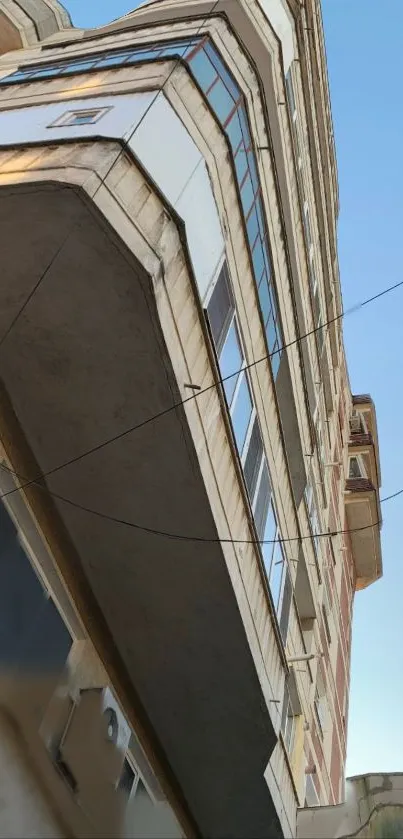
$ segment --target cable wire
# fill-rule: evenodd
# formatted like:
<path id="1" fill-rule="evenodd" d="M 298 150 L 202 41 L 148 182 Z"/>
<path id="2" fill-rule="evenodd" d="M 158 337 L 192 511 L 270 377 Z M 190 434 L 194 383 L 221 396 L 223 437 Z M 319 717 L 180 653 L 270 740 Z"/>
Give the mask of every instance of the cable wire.
<path id="1" fill-rule="evenodd" d="M 361 532 L 382 525 L 381 519 L 368 525 L 350 529 L 342 529 L 300 536 L 265 540 L 251 539 L 240 539 L 213 537 L 206 537 L 174 533 L 146 526 L 141 524 L 104 513 L 85 506 L 51 490 L 45 485 L 36 480 L 31 480 L 24 486 L 33 485 L 58 500 L 84 512 L 120 525 L 161 537 L 181 541 L 187 541 L 199 543 L 220 544 L 251 544 L 255 545 L 292 543 L 321 538 L 329 538 L 337 536 Z M 2 462 L 0 467 L 20 480 L 27 480 Z M 403 493 L 403 488 L 383 499 L 379 503 L 384 503 L 395 498 Z M 0 496 L 2 498 L 16 491 L 20 491 L 25 487 L 21 486 Z"/>
<path id="2" fill-rule="evenodd" d="M 328 321 L 285 344 L 273 352 L 245 365 L 238 370 L 224 377 L 220 377 L 213 383 L 197 391 L 184 399 L 177 402 L 163 410 L 96 445 L 82 453 L 43 473 L 14 489 L 0 495 L 0 499 L 9 495 L 57 472 L 77 462 L 134 432 L 139 430 L 183 406 L 202 395 L 217 387 L 221 386 L 226 382 L 238 375 L 242 371 L 246 371 L 270 359 L 311 336 L 323 329 L 349 315 L 358 311 L 362 308 L 402 286 L 403 280 L 384 289 L 375 295 L 342 312 Z"/>

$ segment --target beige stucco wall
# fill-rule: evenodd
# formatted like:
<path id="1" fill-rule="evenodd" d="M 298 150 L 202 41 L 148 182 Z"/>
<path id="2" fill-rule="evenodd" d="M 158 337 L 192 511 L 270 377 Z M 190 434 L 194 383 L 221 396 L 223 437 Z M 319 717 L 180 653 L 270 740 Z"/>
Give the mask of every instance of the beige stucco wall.
<path id="1" fill-rule="evenodd" d="M 4 711 L 0 709 L 0 836 L 6 838 L 28 837 L 26 839 L 39 839 L 45 837 L 56 839 L 66 836 L 61 821 L 56 817 L 49 800 L 39 782 L 37 773 L 28 756 L 26 743 L 18 727 Z"/>

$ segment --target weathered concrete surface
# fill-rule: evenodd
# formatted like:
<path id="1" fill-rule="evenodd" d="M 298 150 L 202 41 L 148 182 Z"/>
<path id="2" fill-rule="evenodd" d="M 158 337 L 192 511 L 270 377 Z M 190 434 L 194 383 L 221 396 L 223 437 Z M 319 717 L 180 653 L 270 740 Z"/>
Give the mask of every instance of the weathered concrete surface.
<path id="1" fill-rule="evenodd" d="M 114 523 L 55 499 L 54 504 L 70 540 L 73 573 L 87 581 L 140 704 L 153 729 L 203 836 L 278 836 L 281 832 L 263 774 L 276 741 L 220 546 L 165 538 L 136 528 Z M 177 402 L 180 397 L 159 324 L 150 280 L 146 273 L 78 193 L 67 188 L 31 189 L 26 185 L 19 190 L 0 190 L 0 239 L 2 259 L 0 294 L 0 336 L 4 335 L 19 308 L 46 269 L 46 276 L 0 348 L 0 376 L 15 413 L 15 440 L 22 432 L 41 471 L 47 471 Z M 164 418 L 122 438 L 47 478 L 49 490 L 88 508 L 155 529 L 214 538 L 217 534 L 190 432 L 182 410 L 174 410 Z"/>
<path id="2" fill-rule="evenodd" d="M 346 782 L 346 799 L 344 803 L 336 806 L 318 807 L 301 809 L 298 814 L 297 831 L 298 839 L 320 839 L 348 839 L 349 837 L 393 839 L 403 836 L 403 773 L 384 773 L 377 775 L 367 775 L 350 778 Z"/>

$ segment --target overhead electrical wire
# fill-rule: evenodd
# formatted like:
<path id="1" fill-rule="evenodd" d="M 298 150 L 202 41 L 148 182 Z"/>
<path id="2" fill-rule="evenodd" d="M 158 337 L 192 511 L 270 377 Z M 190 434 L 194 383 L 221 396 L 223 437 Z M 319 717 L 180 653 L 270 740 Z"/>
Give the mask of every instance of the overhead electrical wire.
<path id="1" fill-rule="evenodd" d="M 25 486 L 32 485 L 58 500 L 81 511 L 111 522 L 153 535 L 174 540 L 198 543 L 221 544 L 251 544 L 255 545 L 292 543 L 321 538 L 331 538 L 336 536 L 362 532 L 381 525 L 380 519 L 370 524 L 356 528 L 335 530 L 292 537 L 265 540 L 253 539 L 241 539 L 199 536 L 175 533 L 154 528 L 104 513 L 85 506 L 51 490 L 45 485 L 36 480 L 28 481 Z M 27 480 L 25 478 L 2 462 L 0 467 L 19 480 Z M 380 503 L 384 503 L 403 494 L 403 488 L 382 499 Z M 13 490 L 0 496 L 2 498 L 16 491 L 22 490 L 24 486 L 19 486 Z"/>
<path id="2" fill-rule="evenodd" d="M 3 463 L 1 467 L 24 483 L 0 495 L 0 499 L 33 485 L 66 504 L 98 517 L 161 537 L 185 541 L 215 543 L 248 544 L 259 544 L 297 542 L 308 539 L 334 536 L 363 531 L 381 524 L 380 520 L 371 524 L 358 528 L 270 540 L 239 540 L 228 538 L 223 539 L 172 533 L 145 526 L 94 510 L 52 491 L 40 481 L 94 453 L 153 422 L 213 389 L 222 385 L 239 374 L 242 370 L 238 370 L 226 376 L 218 379 L 210 385 L 197 391 L 188 397 L 172 405 L 168 408 L 135 425 L 42 474 L 35 479 L 24 478 Z M 253 368 L 325 328 L 362 308 L 403 285 L 402 280 L 332 318 L 319 326 L 296 338 L 274 351 L 244 366 L 243 371 Z M 110 172 L 129 145 L 134 135 L 171 78 L 188 47 L 186 46 L 183 54 L 176 59 L 167 77 L 145 110 L 138 122 L 130 128 L 129 136 L 125 140 L 123 146 L 100 181 L 94 193 L 93 198 L 105 182 Z M 0 340 L 0 348 L 21 316 L 53 265 L 73 231 L 73 226 L 43 272 Z M 196 34 L 199 34 L 208 19 L 214 12 L 220 0 L 215 0 L 208 14 L 204 17 Z M 403 493 L 402 489 L 383 499 L 381 504 Z"/>
<path id="3" fill-rule="evenodd" d="M 378 293 L 351 307 L 317 327 L 285 344 L 273 352 L 263 356 L 226 376 L 218 379 L 211 384 L 197 391 L 184 399 L 177 402 L 159 412 L 98 444 L 77 455 L 30 480 L 26 479 L 25 483 L 0 495 L 0 499 L 5 497 L 49 476 L 54 474 L 117 441 L 134 432 L 139 430 L 183 406 L 213 389 L 218 387 L 238 375 L 242 371 L 246 371 L 268 360 L 313 335 L 319 331 L 366 306 L 398 288 L 403 286 L 403 280 L 384 289 Z"/>

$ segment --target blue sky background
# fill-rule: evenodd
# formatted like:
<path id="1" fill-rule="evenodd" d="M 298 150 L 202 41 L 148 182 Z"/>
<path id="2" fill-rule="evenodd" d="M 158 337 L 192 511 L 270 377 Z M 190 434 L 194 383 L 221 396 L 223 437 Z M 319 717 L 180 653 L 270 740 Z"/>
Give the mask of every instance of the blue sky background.
<path id="1" fill-rule="evenodd" d="M 379 3 L 374 0 L 322 0 L 325 28 L 340 185 L 339 253 L 344 304 L 345 308 L 402 279 L 403 211 L 403 179 L 402 154 L 403 120 L 401 84 L 401 58 L 403 23 L 403 0 L 387 0 L 383 16 L 379 16 Z M 349 775 L 375 771 L 403 771 L 403 726 L 401 722 L 401 705 L 403 690 L 403 534 L 399 526 L 403 518 L 403 502 L 401 498 L 384 505 L 383 549 L 384 579 L 356 596 L 353 632 L 353 654 L 347 771 Z M 402 379 L 403 362 L 402 333 L 403 289 L 345 319 L 345 339 L 352 390 L 357 393 L 370 392 L 377 406 L 382 468 L 382 494 L 387 495 L 403 487 L 403 448 L 399 434 L 403 390 Z M 65 3 L 78 27 L 99 26 L 133 9 L 137 3 L 120 0 L 69 0 Z"/>

